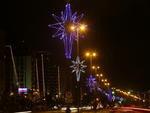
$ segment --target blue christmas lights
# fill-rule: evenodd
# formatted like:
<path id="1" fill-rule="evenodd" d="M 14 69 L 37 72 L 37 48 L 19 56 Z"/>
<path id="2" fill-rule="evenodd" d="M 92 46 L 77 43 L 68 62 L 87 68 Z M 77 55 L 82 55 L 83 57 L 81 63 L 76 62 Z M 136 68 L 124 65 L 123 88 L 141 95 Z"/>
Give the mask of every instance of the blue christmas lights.
<path id="1" fill-rule="evenodd" d="M 77 16 L 77 12 L 73 13 L 72 13 L 70 4 L 68 3 L 67 3 L 64 11 L 61 11 L 61 15 L 60 17 L 55 15 L 56 14 L 52 14 L 53 18 L 57 21 L 56 22 L 55 24 L 50 24 L 47 26 L 56 30 L 56 32 L 51 36 L 54 37 L 59 37 L 60 40 L 63 40 L 65 52 L 65 55 L 67 59 L 71 59 L 72 49 L 73 42 L 76 38 L 76 36 L 75 32 L 71 32 L 69 27 L 73 24 L 78 24 L 80 20 L 83 16 L 83 14 L 82 14 L 79 16 Z"/>
<path id="2" fill-rule="evenodd" d="M 96 78 L 91 75 L 87 78 L 87 86 L 90 90 L 90 92 L 91 92 L 96 89 L 97 85 Z"/>

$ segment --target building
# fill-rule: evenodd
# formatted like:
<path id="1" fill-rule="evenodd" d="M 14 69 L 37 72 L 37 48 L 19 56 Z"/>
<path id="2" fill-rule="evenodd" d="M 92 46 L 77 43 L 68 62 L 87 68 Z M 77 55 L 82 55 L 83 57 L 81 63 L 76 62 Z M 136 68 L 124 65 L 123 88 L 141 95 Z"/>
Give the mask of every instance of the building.
<path id="1" fill-rule="evenodd" d="M 33 85 L 35 89 L 38 89 L 39 86 L 39 90 L 42 95 L 49 93 L 53 95 L 56 95 L 58 91 L 58 77 L 57 66 L 54 64 L 52 62 L 50 54 L 49 54 L 46 52 L 39 52 L 35 54 L 32 60 L 33 60 L 33 63 L 35 68 L 33 72 L 33 76 L 34 80 L 33 78 L 34 85 Z"/>
<path id="2" fill-rule="evenodd" d="M 17 59 L 15 59 L 16 63 L 16 67 L 18 78 L 18 82 L 19 80 L 20 87 L 24 87 L 30 89 L 32 88 L 32 57 L 30 56 L 18 56 L 14 57 Z"/>
<path id="3" fill-rule="evenodd" d="M 13 91 L 15 92 L 18 91 L 18 87 L 16 84 L 18 80 L 19 83 L 19 87 L 31 89 L 38 89 L 41 95 L 42 96 L 47 94 L 48 93 L 52 95 L 58 95 L 59 93 L 64 94 L 69 91 L 71 92 L 74 91 L 74 83 L 71 79 L 76 80 L 72 74 L 70 67 L 69 69 L 70 61 L 67 65 L 63 65 L 59 66 L 56 62 L 56 59 L 51 57 L 53 56 L 47 52 L 33 52 L 29 54 L 21 53 L 20 54 L 20 50 L 22 53 L 22 48 L 19 48 L 19 50 L 13 48 L 9 46 L 8 47 L 4 47 L 5 49 L 0 61 L 1 65 L 0 75 L 1 77 L 0 79 L 1 83 L 0 87 L 4 92 L 8 92 L 9 93 Z M 59 74 L 60 76 L 58 78 L 58 65 L 59 67 Z"/>

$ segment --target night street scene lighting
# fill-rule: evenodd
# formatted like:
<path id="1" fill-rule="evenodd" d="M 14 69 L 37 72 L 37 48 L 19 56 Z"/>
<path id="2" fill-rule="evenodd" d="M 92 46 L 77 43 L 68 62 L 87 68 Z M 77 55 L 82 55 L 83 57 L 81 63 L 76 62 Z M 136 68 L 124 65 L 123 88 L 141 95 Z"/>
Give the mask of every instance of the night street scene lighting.
<path id="1" fill-rule="evenodd" d="M 97 53 L 94 51 L 88 51 L 85 53 L 85 57 L 88 58 L 89 58 L 90 62 L 89 68 L 90 72 L 91 75 L 96 73 L 97 71 L 97 69 L 101 68 L 99 66 L 97 67 L 93 66 L 93 58 L 97 56 Z M 93 69 L 95 69 L 95 73 L 91 73 L 93 72 Z"/>
<path id="2" fill-rule="evenodd" d="M 81 93 L 80 82 L 79 84 L 80 80 L 81 72 L 84 73 L 86 72 L 84 71 L 87 66 L 83 64 L 85 61 L 80 61 L 79 45 L 79 37 L 80 33 L 85 32 L 86 28 L 87 25 L 81 24 L 79 23 L 75 25 L 71 25 L 70 28 L 71 32 L 75 33 L 76 37 L 77 45 L 77 54 L 76 61 L 72 61 L 73 65 L 69 67 L 73 68 L 72 73 L 75 72 L 76 74 L 77 86 L 76 84 L 77 88 L 77 94 L 78 92 L 77 97 L 77 99 L 78 103 L 77 101 L 78 105 L 77 104 L 78 107 L 78 112 L 80 112 L 79 108 L 80 106 L 81 95 L 80 91 Z"/>
<path id="3" fill-rule="evenodd" d="M 77 35 L 72 32 L 68 32 L 71 30 L 69 29 L 74 30 L 76 29 L 76 26 L 72 26 L 69 28 L 68 26 L 73 23 L 74 24 L 79 24 L 80 19 L 83 17 L 83 14 L 79 16 L 77 16 L 77 12 L 73 13 L 72 14 L 71 6 L 70 4 L 66 4 L 65 11 L 63 11 L 62 10 L 61 15 L 60 17 L 55 15 L 56 14 L 52 14 L 52 15 L 56 21 L 56 23 L 54 24 L 49 24 L 48 27 L 55 29 L 56 29 L 56 30 L 55 34 L 51 35 L 54 37 L 59 37 L 61 41 L 62 39 L 64 43 L 65 53 L 65 55 L 67 59 L 71 59 L 72 50 L 72 46 L 74 41 L 77 36 Z M 81 25 L 81 27 L 80 25 L 78 29 L 77 27 L 77 31 L 83 31 L 85 30 L 85 26 L 83 25 Z"/>
<path id="4" fill-rule="evenodd" d="M 149 50 L 150 46 L 150 32 L 149 28 L 150 24 L 150 15 L 149 0 L 126 0 L 122 1 L 102 0 L 89 0 L 85 1 L 81 0 L 63 0 L 19 1 L 11 1 L 2 0 L 0 14 L 1 14 L 0 29 L 0 113 L 83 113 L 149 113 L 150 111 L 150 84 L 149 86 L 150 76 L 149 66 L 150 64 L 150 54 Z"/>

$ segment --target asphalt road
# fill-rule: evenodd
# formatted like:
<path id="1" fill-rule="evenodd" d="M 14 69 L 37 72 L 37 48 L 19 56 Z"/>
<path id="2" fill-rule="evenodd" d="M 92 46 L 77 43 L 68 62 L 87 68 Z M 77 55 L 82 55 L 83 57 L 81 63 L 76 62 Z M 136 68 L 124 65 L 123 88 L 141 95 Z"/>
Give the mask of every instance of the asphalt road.
<path id="1" fill-rule="evenodd" d="M 140 111 L 132 110 L 127 110 L 123 109 L 125 110 L 121 109 L 123 110 L 119 109 L 117 110 L 104 110 L 90 111 L 80 111 L 80 113 L 149 113 L 147 112 Z M 65 113 L 65 111 L 48 111 L 46 112 L 31 112 L 34 113 Z M 73 113 L 78 113 L 76 112 L 70 112 Z"/>
<path id="2" fill-rule="evenodd" d="M 91 110 L 89 111 L 80 111 L 80 113 L 150 113 L 150 109 L 135 108 L 133 107 L 120 107 L 122 108 L 110 109 L 105 109 L 101 110 L 103 109 L 94 111 Z M 42 111 L 44 112 L 40 111 L 41 112 L 37 111 L 33 112 L 29 111 L 25 112 L 14 112 L 17 113 L 65 113 L 65 111 Z M 70 113 L 77 113 L 77 111 L 73 111 Z"/>
<path id="3" fill-rule="evenodd" d="M 104 111 L 89 111 L 79 112 L 82 113 L 144 113 L 146 112 L 133 111 L 112 111 L 104 110 L 106 111 L 102 110 Z M 56 111 L 58 112 L 53 112 L 47 111 L 49 112 L 33 112 L 36 113 L 64 113 L 66 112 L 62 112 Z M 72 112 L 70 113 L 74 113 L 76 112 Z"/>

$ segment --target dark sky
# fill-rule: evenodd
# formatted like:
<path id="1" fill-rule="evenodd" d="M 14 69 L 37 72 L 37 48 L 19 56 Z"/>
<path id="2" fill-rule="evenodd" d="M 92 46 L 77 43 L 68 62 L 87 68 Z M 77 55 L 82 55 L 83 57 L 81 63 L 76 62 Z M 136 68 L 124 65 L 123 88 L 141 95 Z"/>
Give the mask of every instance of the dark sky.
<path id="1" fill-rule="evenodd" d="M 140 89 L 142 90 L 150 88 L 149 82 L 150 80 L 150 74 L 149 70 L 150 60 L 150 52 L 149 54 L 150 41 L 149 36 L 150 38 L 150 1 L 148 0 L 70 0 L 73 12 L 77 10 L 79 14 L 84 13 L 85 17 L 83 19 L 88 25 L 88 31 L 85 38 L 81 40 L 80 47 L 82 48 L 81 50 L 82 54 L 86 48 L 91 48 L 96 50 L 99 54 L 99 58 L 97 58 L 97 64 L 101 65 L 108 78 L 114 86 L 125 88 L 136 89 Z M 11 43 L 16 47 L 22 45 L 22 44 L 31 51 L 36 50 L 46 50 L 53 54 L 53 56 L 61 56 L 64 60 L 63 45 L 60 40 L 51 38 L 52 32 L 53 31 L 48 28 L 48 24 L 55 22 L 51 15 L 52 12 L 60 16 L 60 11 L 64 9 L 67 0 L 15 0 L 10 1 L 5 1 L 5 3 L 0 3 L 0 34 L 1 38 L 0 41 L 1 46 L 4 43 Z M 55 57 L 61 61 L 61 58 Z"/>

